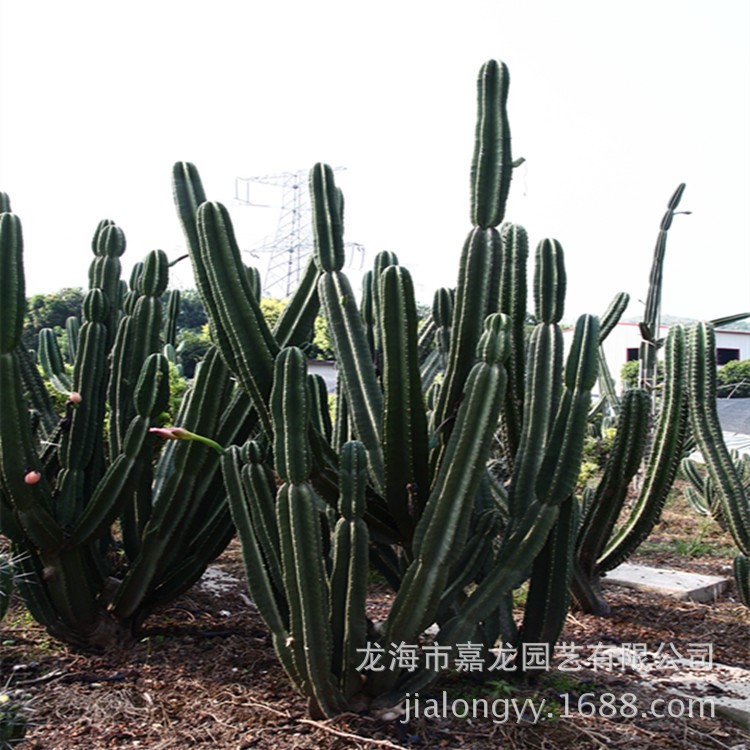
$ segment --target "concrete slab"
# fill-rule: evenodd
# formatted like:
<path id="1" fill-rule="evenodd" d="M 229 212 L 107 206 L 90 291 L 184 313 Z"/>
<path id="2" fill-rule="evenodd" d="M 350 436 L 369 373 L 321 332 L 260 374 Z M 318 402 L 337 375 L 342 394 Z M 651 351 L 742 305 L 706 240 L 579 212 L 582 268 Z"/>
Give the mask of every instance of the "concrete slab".
<path id="1" fill-rule="evenodd" d="M 676 599 L 704 602 L 711 602 L 729 586 L 730 578 L 695 574 L 682 571 L 655 568 L 646 566 L 624 563 L 606 574 L 601 583 L 607 585 L 618 585 L 639 590 L 649 591 Z"/>
<path id="2" fill-rule="evenodd" d="M 689 659 L 678 658 L 661 667 L 659 656 L 656 652 L 644 652 L 636 659 L 630 659 L 623 648 L 613 647 L 599 653 L 598 658 L 608 651 L 612 654 L 613 662 L 620 661 L 640 676 L 645 684 L 659 692 L 685 699 L 673 708 L 678 712 L 667 715 L 690 715 L 708 718 L 723 716 L 745 729 L 750 729 L 750 670 L 712 662 L 694 662 Z M 660 707 L 669 708 L 668 701 L 664 700 Z"/>

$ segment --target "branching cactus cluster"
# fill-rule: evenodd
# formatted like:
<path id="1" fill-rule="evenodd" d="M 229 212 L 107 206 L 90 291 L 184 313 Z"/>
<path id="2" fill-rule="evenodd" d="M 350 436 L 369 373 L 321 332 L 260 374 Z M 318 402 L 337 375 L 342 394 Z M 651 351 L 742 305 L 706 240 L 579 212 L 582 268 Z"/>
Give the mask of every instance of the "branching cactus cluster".
<path id="1" fill-rule="evenodd" d="M 571 576 L 578 505 L 573 493 L 580 466 L 591 392 L 597 377 L 598 319 L 581 316 L 565 363 L 561 328 L 565 290 L 564 250 L 556 240 L 543 240 L 537 248 L 533 295 L 539 321 L 527 346 L 525 335 L 528 241 L 524 228 L 502 222 L 513 168 L 506 104 L 509 79 L 506 65 L 491 60 L 481 68 L 478 81 L 478 121 L 472 170 L 471 230 L 462 250 L 456 289 L 436 292 L 432 315 L 419 331 L 411 276 L 391 252 L 380 253 L 366 277 L 360 304 L 344 272 L 344 202 L 330 167 L 318 163 L 310 172 L 315 256 L 274 330 L 268 328 L 252 291 L 252 276 L 243 265 L 228 212 L 222 205 L 208 201 L 195 166 L 179 162 L 174 169 L 174 194 L 212 335 L 224 360 L 250 399 L 258 426 L 254 441 L 228 449 L 221 460 L 232 512 L 242 542 L 251 595 L 273 633 L 274 646 L 290 678 L 309 699 L 312 714 L 326 716 L 362 704 L 389 705 L 436 678 L 429 669 L 357 671 L 364 649 L 419 642 L 426 628 L 437 622 L 439 643 L 450 647 L 474 639 L 491 649 L 499 639 L 557 639 L 568 605 L 567 585 Z M 338 374 L 335 417 L 331 424 L 318 381 L 305 373 L 303 350 L 311 338 L 314 315 L 323 308 L 336 357 Z M 396 594 L 385 622 L 366 620 L 365 591 L 369 567 L 379 569 Z M 520 633 L 511 618 L 511 593 L 532 575 L 532 590 Z"/>
<path id="2" fill-rule="evenodd" d="M 156 437 L 149 432 L 158 425 L 168 402 L 168 371 L 160 350 L 161 298 L 167 283 L 167 259 L 162 251 L 152 251 L 134 275 L 130 289 L 120 278 L 120 257 L 126 248 L 123 230 L 107 219 L 98 225 L 94 238 L 89 290 L 83 301 L 83 324 L 69 322 L 69 355 L 74 353 L 72 375 L 68 374 L 52 331 L 41 332 L 39 360 L 52 385 L 68 395 L 63 418 L 55 414 L 38 371 L 20 344 L 25 305 L 21 222 L 9 209 L 0 215 L 0 530 L 21 554 L 19 588 L 33 616 L 58 638 L 79 646 L 105 648 L 128 640 L 151 608 L 190 587 L 233 534 L 216 452 L 194 441 L 168 445 L 155 465 Z M 226 368 L 214 350 L 207 358 L 181 406 L 180 422 L 197 433 L 210 433 L 227 442 L 246 439 L 250 425 L 249 405 L 243 393 L 234 390 Z"/>
<path id="3" fill-rule="evenodd" d="M 646 442 L 648 395 L 634 390 L 622 403 L 617 443 L 599 488 L 581 504 L 575 494 L 594 385 L 600 372 L 600 344 L 620 317 L 628 299 L 619 294 L 603 318 L 580 316 L 565 357 L 562 329 L 566 282 L 563 246 L 547 238 L 536 246 L 534 280 L 528 281 L 529 240 L 524 228 L 503 221 L 514 166 L 506 104 L 510 77 L 505 64 L 491 60 L 479 70 L 477 126 L 471 172 L 471 229 L 462 249 L 456 288 L 437 290 L 430 318 L 419 329 L 412 277 L 390 251 L 377 255 L 359 301 L 344 271 L 344 200 L 329 166 L 316 163 L 310 174 L 315 253 L 273 329 L 261 314 L 259 272 L 244 266 L 227 208 L 207 199 L 196 166 L 181 161 L 173 168 L 173 191 L 214 346 L 202 363 L 171 428 L 157 426 L 167 403 L 167 359 L 172 353 L 179 296 L 171 294 L 164 321 L 160 300 L 167 286 L 168 262 L 160 250 L 135 267 L 128 285 L 119 278 L 125 235 L 108 219 L 97 227 L 82 324 L 69 323 L 70 377 L 53 335 L 43 333 L 39 359 L 51 383 L 69 396 L 63 420 L 54 414 L 37 369 L 19 345 L 25 301 L 20 223 L 5 200 L 0 227 L 0 528 L 23 552 L 29 583 L 21 586 L 32 613 L 54 634 L 74 644 L 107 646 L 130 633 L 151 608 L 190 586 L 238 528 L 253 600 L 268 625 L 281 663 L 317 717 L 357 707 L 392 705 L 437 678 L 422 660 L 415 667 L 362 671 L 363 652 L 422 642 L 429 627 L 443 647 L 556 642 L 568 610 L 571 586 L 578 601 L 605 610 L 597 577 L 638 545 L 652 525 L 676 471 L 684 411 L 681 378 L 685 336 L 678 328 L 667 343 L 668 379 L 649 472 L 631 521 L 616 530 L 619 509 Z M 333 420 L 322 378 L 307 373 L 305 353 L 320 311 L 325 315 L 337 362 L 338 378 Z M 367 620 L 366 595 L 369 570 L 377 568 L 394 591 L 393 604 L 384 622 Z M 512 592 L 527 580 L 530 586 L 521 624 L 514 622 Z M 154 463 L 153 431 L 172 438 Z M 533 299 L 535 326 L 527 333 L 528 299 Z M 739 531 L 748 526 L 737 512 L 732 521 Z"/>

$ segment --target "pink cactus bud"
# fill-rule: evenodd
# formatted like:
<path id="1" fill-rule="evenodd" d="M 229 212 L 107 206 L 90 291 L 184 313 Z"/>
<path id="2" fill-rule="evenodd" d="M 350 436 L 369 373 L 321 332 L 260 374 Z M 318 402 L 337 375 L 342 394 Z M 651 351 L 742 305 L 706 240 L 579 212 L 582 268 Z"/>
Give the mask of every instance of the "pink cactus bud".
<path id="1" fill-rule="evenodd" d="M 149 432 L 165 439 L 177 440 L 180 439 L 187 439 L 192 437 L 192 433 L 183 428 L 175 427 L 162 427 L 164 428 L 151 427 Z"/>
<path id="2" fill-rule="evenodd" d="M 41 474 L 37 471 L 29 471 L 24 475 L 24 480 L 26 484 L 31 485 L 37 484 L 41 479 Z"/>
<path id="3" fill-rule="evenodd" d="M 74 404 L 80 404 L 82 400 L 81 394 L 77 392 L 70 392 L 68 395 L 68 400 Z"/>
<path id="4" fill-rule="evenodd" d="M 183 428 L 177 427 L 154 427 L 149 429 L 149 432 L 165 439 L 176 440 L 189 440 L 202 443 L 214 449 L 220 454 L 224 454 L 224 448 L 214 440 L 200 435 L 195 434 Z"/>

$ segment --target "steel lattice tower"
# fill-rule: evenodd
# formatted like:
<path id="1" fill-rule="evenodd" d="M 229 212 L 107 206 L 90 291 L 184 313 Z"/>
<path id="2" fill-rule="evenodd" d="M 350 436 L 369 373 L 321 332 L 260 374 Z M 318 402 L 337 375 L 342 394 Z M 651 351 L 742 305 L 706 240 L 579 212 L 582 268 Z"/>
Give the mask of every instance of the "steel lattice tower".
<path id="1" fill-rule="evenodd" d="M 260 244 L 252 249 L 251 254 L 259 258 L 267 258 L 266 272 L 263 278 L 263 296 L 286 299 L 296 289 L 307 261 L 313 250 L 313 237 L 311 223 L 311 210 L 308 188 L 308 170 L 277 174 L 235 179 L 235 201 L 248 207 L 262 205 L 250 201 L 252 184 L 281 188 L 281 202 L 278 223 L 274 234 L 264 238 Z M 364 248 L 356 243 L 345 243 L 354 252 L 363 254 Z M 343 169 L 339 166 L 335 171 Z"/>

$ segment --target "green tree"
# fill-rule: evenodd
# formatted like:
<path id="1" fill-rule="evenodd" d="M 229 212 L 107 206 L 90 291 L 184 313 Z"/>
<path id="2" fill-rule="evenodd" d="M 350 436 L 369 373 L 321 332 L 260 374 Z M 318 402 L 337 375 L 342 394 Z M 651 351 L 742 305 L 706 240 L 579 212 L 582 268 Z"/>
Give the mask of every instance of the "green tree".
<path id="1" fill-rule="evenodd" d="M 180 290 L 180 310 L 178 318 L 178 330 L 187 329 L 198 331 L 207 323 L 207 317 L 202 303 L 196 290 Z"/>
<path id="2" fill-rule="evenodd" d="M 27 300 L 27 314 L 23 334 L 23 341 L 26 348 L 36 348 L 36 340 L 38 332 L 43 328 L 51 328 L 60 333 L 64 331 L 67 318 L 71 316 L 80 317 L 83 299 L 83 290 L 79 287 L 74 288 L 64 288 L 54 293 L 34 295 Z"/>
<path id="3" fill-rule="evenodd" d="M 717 376 L 718 396 L 728 398 L 750 398 L 750 359 L 730 361 L 718 369 Z"/>

